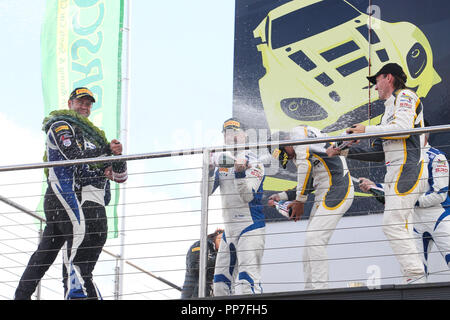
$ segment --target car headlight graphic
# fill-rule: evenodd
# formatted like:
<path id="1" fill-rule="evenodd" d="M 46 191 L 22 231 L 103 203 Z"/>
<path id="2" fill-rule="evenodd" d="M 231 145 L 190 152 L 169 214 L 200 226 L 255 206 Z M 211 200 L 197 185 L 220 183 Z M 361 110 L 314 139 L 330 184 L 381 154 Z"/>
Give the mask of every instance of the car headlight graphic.
<path id="1" fill-rule="evenodd" d="M 424 48 L 421 44 L 417 42 L 412 46 L 407 55 L 406 60 L 409 72 L 412 78 L 417 78 L 423 71 L 424 70 L 427 63 L 427 55 Z"/>
<path id="2" fill-rule="evenodd" d="M 329 116 L 325 109 L 315 102 L 309 99 L 303 98 L 288 98 L 284 99 L 280 102 L 281 108 L 285 114 L 291 118 L 298 120 L 307 121 L 317 121 L 325 119 Z"/>

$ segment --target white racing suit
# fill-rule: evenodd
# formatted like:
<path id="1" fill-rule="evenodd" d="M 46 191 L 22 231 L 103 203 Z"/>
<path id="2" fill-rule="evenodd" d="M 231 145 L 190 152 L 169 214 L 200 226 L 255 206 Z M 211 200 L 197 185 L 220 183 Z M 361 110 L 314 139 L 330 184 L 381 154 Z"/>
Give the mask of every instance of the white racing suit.
<path id="1" fill-rule="evenodd" d="M 305 240 L 305 248 L 303 252 L 303 260 L 305 289 L 315 289 L 328 288 L 328 259 L 326 247 L 339 221 L 352 204 L 354 196 L 354 189 L 346 161 L 344 157 L 337 157 L 329 158 L 326 153 L 326 148 L 330 145 L 326 143 L 319 143 L 321 144 L 293 146 L 296 154 L 294 161 L 297 167 L 297 189 L 296 200 L 305 202 L 307 197 L 308 181 L 311 176 L 313 180 L 313 188 L 315 192 L 315 198 L 306 231 Z M 300 126 L 293 128 L 291 136 L 293 140 L 327 136 L 315 128 L 307 126 Z"/>
<path id="2" fill-rule="evenodd" d="M 448 193 L 449 181 L 449 167 L 448 162 L 445 156 L 440 150 L 427 146 L 426 151 L 428 158 L 428 188 L 427 192 L 421 195 L 418 200 L 413 214 L 414 224 L 413 231 L 418 236 L 417 243 L 418 250 L 423 253 L 422 257 L 425 269 L 425 272 L 428 276 L 428 256 L 434 242 L 445 260 L 448 266 L 450 262 L 450 198 Z"/>
<path id="3" fill-rule="evenodd" d="M 258 161 L 253 153 L 247 151 L 243 154 L 248 161 L 248 169 L 243 172 L 235 172 L 234 167 L 228 168 L 218 168 L 210 173 L 209 192 L 210 196 L 219 186 L 221 195 L 224 225 L 224 232 L 217 255 L 213 286 L 214 296 L 221 296 L 235 294 L 248 294 L 261 293 L 261 264 L 264 250 L 265 238 L 265 223 L 262 204 L 264 171 L 264 165 Z"/>
<path id="4" fill-rule="evenodd" d="M 424 145 L 423 140 L 423 135 L 409 135 L 405 136 L 381 137 L 386 166 L 385 185 L 385 209 L 383 217 L 383 230 L 399 263 L 406 282 L 424 277 L 424 268 L 411 234 L 405 226 L 419 196 L 425 192 L 427 172 L 424 168 L 424 157 L 420 147 Z M 379 124 L 375 126 L 367 126 L 365 133 L 376 133 L 412 129 L 416 127 L 423 127 L 423 109 L 421 101 L 414 92 L 408 89 L 394 91 L 392 96 L 385 101 L 385 111 Z"/>

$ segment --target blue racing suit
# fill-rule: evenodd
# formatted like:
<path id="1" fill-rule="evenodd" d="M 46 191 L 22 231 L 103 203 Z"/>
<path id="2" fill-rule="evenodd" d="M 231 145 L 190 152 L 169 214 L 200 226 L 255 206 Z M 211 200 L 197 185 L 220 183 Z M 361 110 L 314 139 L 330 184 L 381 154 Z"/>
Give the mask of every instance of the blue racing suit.
<path id="1" fill-rule="evenodd" d="M 421 195 L 416 203 L 413 215 L 413 220 L 414 224 L 413 231 L 418 237 L 417 244 L 419 251 L 423 253 L 423 259 L 426 276 L 429 272 L 428 267 L 428 256 L 434 242 L 445 260 L 446 264 L 450 266 L 450 198 L 448 193 L 449 181 L 449 165 L 444 153 L 439 150 L 428 145 L 425 150 L 428 157 L 428 188 L 427 192 Z"/>
<path id="2" fill-rule="evenodd" d="M 43 237 L 37 249 L 31 257 L 15 292 L 15 299 L 30 299 L 39 282 L 56 258 L 62 246 L 66 244 L 64 254 L 67 258 L 67 263 L 70 278 L 67 299 L 88 297 L 83 276 L 86 272 L 87 265 L 78 250 L 86 234 L 85 216 L 75 191 L 75 185 L 80 166 L 70 165 L 49 168 L 47 183 L 48 187 L 44 199 L 44 210 L 47 222 L 43 232 Z M 109 146 L 92 149 L 83 149 L 84 139 L 81 129 L 67 121 L 54 121 L 47 129 L 46 149 L 48 161 L 57 161 L 90 158 L 110 154 Z"/>

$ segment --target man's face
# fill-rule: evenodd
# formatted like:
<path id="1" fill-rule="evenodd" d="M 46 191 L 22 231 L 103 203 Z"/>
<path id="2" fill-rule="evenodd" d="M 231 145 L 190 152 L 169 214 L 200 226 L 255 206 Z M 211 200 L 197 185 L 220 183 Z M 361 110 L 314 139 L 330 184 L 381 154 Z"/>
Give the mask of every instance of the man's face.
<path id="1" fill-rule="evenodd" d="M 69 109 L 74 111 L 83 116 L 88 117 L 89 117 L 93 103 L 92 99 L 90 97 L 86 96 L 84 97 L 83 97 L 71 100 L 68 101 L 68 105 Z"/>
<path id="2" fill-rule="evenodd" d="M 216 250 L 216 252 L 219 248 L 223 233 L 221 233 L 217 235 L 215 240 L 215 244 Z"/>
<path id="3" fill-rule="evenodd" d="M 295 153 L 294 147 L 292 146 L 288 146 L 284 147 L 284 148 L 288 156 L 288 160 L 290 160 L 294 158 L 296 154 Z"/>
<path id="4" fill-rule="evenodd" d="M 393 89 L 391 82 L 392 75 L 388 74 L 389 75 L 381 74 L 376 79 L 376 84 L 375 88 L 378 92 L 379 97 L 381 100 L 385 100 L 389 98 L 392 93 Z"/>

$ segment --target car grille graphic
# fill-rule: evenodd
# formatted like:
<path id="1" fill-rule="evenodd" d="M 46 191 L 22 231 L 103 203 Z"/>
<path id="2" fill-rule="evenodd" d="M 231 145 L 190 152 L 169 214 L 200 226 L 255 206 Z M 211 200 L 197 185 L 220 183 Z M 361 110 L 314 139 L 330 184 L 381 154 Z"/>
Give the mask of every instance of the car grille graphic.
<path id="1" fill-rule="evenodd" d="M 369 29 L 367 25 L 368 24 L 364 24 L 357 28 L 356 28 L 364 38 L 368 41 L 369 41 Z M 380 42 L 380 40 L 377 35 L 375 31 L 372 28 L 371 31 L 371 39 L 370 43 L 373 44 Z"/>
<path id="2" fill-rule="evenodd" d="M 381 62 L 385 62 L 389 60 L 389 57 L 387 51 L 384 49 L 380 49 L 382 50 L 377 50 L 376 52 Z"/>
<path id="3" fill-rule="evenodd" d="M 310 59 L 308 57 L 304 52 L 300 50 L 300 51 L 294 53 L 290 55 L 289 54 L 289 58 L 306 71 L 309 71 L 315 68 L 316 68 L 316 64 Z"/>
<path id="4" fill-rule="evenodd" d="M 334 82 L 326 73 L 322 73 L 315 77 L 315 79 L 319 82 L 324 86 L 327 87 L 334 83 Z"/>
<path id="5" fill-rule="evenodd" d="M 362 69 L 368 66 L 368 62 L 367 58 L 364 56 L 359 58 L 341 66 L 335 69 L 341 74 L 341 75 L 345 77 Z"/>
<path id="6" fill-rule="evenodd" d="M 359 49 L 359 46 L 352 40 L 326 51 L 322 52 L 321 55 L 327 62 L 334 60 Z"/>

